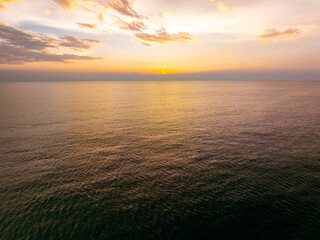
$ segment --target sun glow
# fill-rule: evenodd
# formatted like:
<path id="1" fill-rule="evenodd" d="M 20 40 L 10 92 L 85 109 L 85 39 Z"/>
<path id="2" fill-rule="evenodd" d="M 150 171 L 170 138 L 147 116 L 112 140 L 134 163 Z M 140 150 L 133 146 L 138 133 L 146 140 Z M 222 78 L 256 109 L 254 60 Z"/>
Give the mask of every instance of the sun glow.
<path id="1" fill-rule="evenodd" d="M 163 75 L 168 75 L 169 74 L 168 70 L 166 70 L 162 69 L 161 71 L 160 69 L 160 74 Z"/>
<path id="2" fill-rule="evenodd" d="M 47 1 L 5 0 L 0 0 L 0 69 L 41 70 L 150 73 L 163 75 L 181 73 L 207 72 L 223 70 L 292 69 L 319 69 L 320 54 L 319 39 L 319 16 L 320 2 L 297 0 L 293 3 L 287 0 L 273 4 L 273 0 L 262 0 L 256 5 L 247 0 L 233 0 L 225 1 L 215 0 L 161 1 L 134 0 L 130 1 L 124 0 L 101 1 L 85 0 L 52 0 L 49 5 Z M 292 18 L 297 9 L 302 13 Z M 273 17 L 275 11 L 280 18 Z"/>

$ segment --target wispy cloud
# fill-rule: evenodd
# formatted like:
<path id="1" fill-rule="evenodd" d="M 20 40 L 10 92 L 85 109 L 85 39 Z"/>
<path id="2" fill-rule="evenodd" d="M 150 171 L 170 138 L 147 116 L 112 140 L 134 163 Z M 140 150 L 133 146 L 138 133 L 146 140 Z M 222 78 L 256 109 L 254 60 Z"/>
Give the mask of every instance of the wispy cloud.
<path id="1" fill-rule="evenodd" d="M 128 1 L 129 0 L 110 0 L 109 4 L 107 5 L 118 12 L 123 15 L 132 17 L 137 18 L 142 18 L 142 16 L 136 12 L 136 11 L 133 7 L 133 3 Z"/>
<path id="2" fill-rule="evenodd" d="M 48 48 L 56 47 L 55 46 L 58 40 L 57 39 L 50 36 L 41 34 L 33 35 L 26 32 L 10 26 L 0 22 L 0 36 L 1 44 L 6 43 L 11 44 L 9 45 L 15 46 L 28 50 L 37 50 L 39 51 Z"/>
<path id="3" fill-rule="evenodd" d="M 122 21 L 120 18 L 119 20 L 120 28 L 126 30 L 136 31 L 140 32 L 146 29 L 146 25 L 141 21 L 136 21 L 128 22 Z"/>
<path id="4" fill-rule="evenodd" d="M 90 49 L 94 47 L 95 46 L 91 44 L 101 44 L 102 42 L 97 40 L 89 39 L 78 38 L 73 36 L 67 36 L 60 38 L 59 45 L 59 46 L 63 47 L 67 47 L 75 50 L 78 51 Z"/>
<path id="5" fill-rule="evenodd" d="M 141 44 L 144 46 L 151 47 L 153 46 L 147 43 L 142 42 Z"/>
<path id="6" fill-rule="evenodd" d="M 163 28 L 159 29 L 161 30 L 155 31 L 157 32 L 153 34 L 143 33 L 136 33 L 135 36 L 139 39 L 150 42 L 156 42 L 164 44 L 164 43 L 171 42 L 179 42 L 184 43 L 188 41 L 192 40 L 192 38 L 189 33 L 184 32 L 180 32 L 176 34 L 170 34 Z"/>
<path id="7" fill-rule="evenodd" d="M 2 9 L 6 9 L 6 4 L 14 2 L 22 1 L 20 0 L 0 0 L 0 11 Z"/>
<path id="8" fill-rule="evenodd" d="M 8 25 L 0 22 L 0 63 L 5 64 L 13 63 L 36 62 L 49 61 L 60 62 L 64 62 L 72 60 L 88 59 L 87 60 L 97 59 L 92 57 L 73 54 L 55 54 L 50 51 L 61 48 L 64 48 L 77 51 L 90 49 L 101 42 L 96 40 L 77 38 L 72 36 L 68 36 L 60 38 L 55 38 L 55 37 L 43 34 L 23 31 Z"/>
<path id="9" fill-rule="evenodd" d="M 100 58 L 95 58 L 88 56 L 83 56 L 71 54 L 55 54 L 42 51 L 36 51 L 24 50 L 24 49 L 7 44 L 4 44 L 0 45 L 0 64 L 21 64 L 29 62 L 66 62 L 74 60 L 95 60 Z"/>
<path id="10" fill-rule="evenodd" d="M 69 10 L 73 10 L 79 8 L 89 11 L 93 11 L 94 12 L 99 8 L 103 8 L 106 4 L 99 0 L 49 0 L 52 1 L 59 5 L 61 8 L 62 9 L 66 11 Z"/>
<path id="11" fill-rule="evenodd" d="M 146 25 L 142 21 L 142 19 L 147 19 L 140 14 L 135 10 L 133 6 L 133 2 L 126 0 L 110 0 L 106 2 L 99 0 L 52 0 L 60 6 L 64 10 L 70 10 L 76 8 L 81 8 L 90 12 L 96 14 L 97 18 L 100 22 L 104 22 L 106 14 L 107 15 L 118 20 L 116 22 L 120 29 L 135 31 L 141 31 L 146 29 Z M 98 26 L 96 24 L 82 23 L 77 23 L 79 27 L 83 28 L 87 28 L 95 30 L 98 30 Z M 137 19 L 130 22 L 127 19 L 128 17 Z M 121 20 L 124 16 L 125 20 Z"/>
<path id="12" fill-rule="evenodd" d="M 270 39 L 285 36 L 295 36 L 303 32 L 301 31 L 303 30 L 296 28 L 289 28 L 285 30 L 271 29 L 269 29 L 265 30 L 263 34 L 262 34 L 257 37 L 264 39 Z"/>
<path id="13" fill-rule="evenodd" d="M 53 1 L 59 5 L 64 10 L 69 10 L 75 7 L 80 6 L 84 8 L 91 6 L 91 5 L 96 6 L 102 7 L 102 9 L 110 8 L 123 15 L 136 18 L 142 18 L 142 15 L 138 14 L 136 10 L 135 10 L 133 6 L 133 2 L 126 0 L 110 0 L 106 3 L 102 1 L 98 0 L 51 0 Z M 102 16 L 99 17 L 102 18 Z"/>
<path id="14" fill-rule="evenodd" d="M 93 30 L 97 29 L 98 26 L 96 24 L 82 23 L 77 23 L 79 27 L 84 28 L 92 29 Z"/>
<path id="15" fill-rule="evenodd" d="M 55 2 L 60 5 L 62 9 L 66 10 L 70 9 L 76 5 L 81 1 L 79 0 L 52 0 Z"/>

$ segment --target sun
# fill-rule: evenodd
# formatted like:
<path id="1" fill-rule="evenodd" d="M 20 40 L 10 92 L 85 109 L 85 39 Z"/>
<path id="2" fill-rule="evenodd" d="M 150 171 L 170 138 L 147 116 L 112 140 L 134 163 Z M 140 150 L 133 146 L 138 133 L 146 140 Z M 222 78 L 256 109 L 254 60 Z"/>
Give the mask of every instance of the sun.
<path id="1" fill-rule="evenodd" d="M 161 71 L 160 69 L 160 74 L 162 75 L 166 75 L 170 73 L 166 70 L 162 69 Z"/>

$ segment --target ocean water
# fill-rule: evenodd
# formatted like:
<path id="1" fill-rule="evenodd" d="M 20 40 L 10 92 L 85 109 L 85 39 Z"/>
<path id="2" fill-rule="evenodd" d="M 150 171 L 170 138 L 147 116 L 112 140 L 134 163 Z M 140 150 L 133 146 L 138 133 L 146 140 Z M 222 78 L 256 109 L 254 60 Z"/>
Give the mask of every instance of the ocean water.
<path id="1" fill-rule="evenodd" d="M 108 239 L 112 240 L 151 239 L 320 239 L 320 82 L 191 82 L 86 82 L 0 83 L 0 239 Z"/>

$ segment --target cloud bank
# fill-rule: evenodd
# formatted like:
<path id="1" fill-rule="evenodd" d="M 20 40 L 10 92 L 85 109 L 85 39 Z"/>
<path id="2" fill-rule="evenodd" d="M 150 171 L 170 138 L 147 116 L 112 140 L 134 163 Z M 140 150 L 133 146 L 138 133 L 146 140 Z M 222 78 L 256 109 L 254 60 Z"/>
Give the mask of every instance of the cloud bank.
<path id="1" fill-rule="evenodd" d="M 0 22 L 0 64 L 19 64 L 27 62 L 65 62 L 75 60 L 91 60 L 98 59 L 93 57 L 74 54 L 56 54 L 51 51 L 66 47 L 66 50 L 73 50 L 78 51 L 87 50 L 93 48 L 95 44 L 100 44 L 101 42 L 96 40 L 79 38 L 71 36 L 67 36 L 60 38 L 38 33 L 31 32 L 33 33 L 23 31 L 8 25 L 4 23 Z"/>

